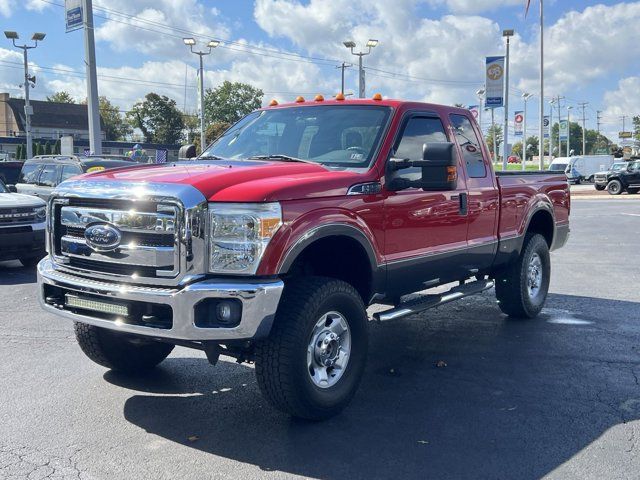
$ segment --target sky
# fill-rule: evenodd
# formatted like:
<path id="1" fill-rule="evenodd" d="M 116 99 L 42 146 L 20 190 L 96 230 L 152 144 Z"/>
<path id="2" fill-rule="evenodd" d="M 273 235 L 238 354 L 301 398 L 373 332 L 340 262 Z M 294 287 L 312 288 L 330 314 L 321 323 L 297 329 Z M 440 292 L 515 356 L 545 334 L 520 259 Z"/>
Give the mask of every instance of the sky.
<path id="1" fill-rule="evenodd" d="M 212 38 L 223 43 L 205 58 L 205 88 L 215 87 L 225 80 L 247 82 L 265 91 L 265 100 L 291 101 L 298 95 L 312 96 L 319 92 L 329 97 L 340 90 L 340 62 L 358 63 L 341 42 L 352 39 L 362 46 L 372 37 L 380 43 L 364 61 L 367 72 L 367 96 L 380 92 L 386 97 L 450 104 L 478 104 L 476 92 L 484 83 L 484 57 L 504 54 L 503 28 L 516 30 L 511 45 L 510 119 L 516 110 L 522 110 L 522 95 L 526 92 L 536 95 L 528 102 L 528 135 L 537 133 L 539 102 L 539 1 L 534 0 L 527 18 L 522 0 L 94 0 L 95 33 L 99 91 L 124 111 L 150 91 L 173 97 L 180 108 L 193 113 L 197 104 L 196 71 L 198 60 L 182 42 L 182 37 L 194 37 L 203 45 Z M 602 131 L 615 140 L 622 127 L 622 116 L 640 115 L 640 1 L 545 0 L 545 111 L 549 112 L 551 96 L 563 95 L 562 114 L 572 105 L 572 121 L 583 115 L 579 103 L 588 102 L 585 112 L 587 128 L 596 128 L 596 111 L 602 110 Z M 85 98 L 83 31 L 65 33 L 63 0 L 0 0 L 2 30 L 15 30 L 26 40 L 36 31 L 48 34 L 38 48 L 29 52 L 30 65 L 38 80 L 31 97 L 39 100 L 63 89 L 79 100 Z M 3 38 L 0 42 L 0 90 L 21 96 L 22 54 Z M 356 68 L 348 68 L 345 90 L 357 91 Z M 498 109 L 496 118 L 504 118 L 503 109 Z M 488 113 L 482 120 L 487 129 Z"/>

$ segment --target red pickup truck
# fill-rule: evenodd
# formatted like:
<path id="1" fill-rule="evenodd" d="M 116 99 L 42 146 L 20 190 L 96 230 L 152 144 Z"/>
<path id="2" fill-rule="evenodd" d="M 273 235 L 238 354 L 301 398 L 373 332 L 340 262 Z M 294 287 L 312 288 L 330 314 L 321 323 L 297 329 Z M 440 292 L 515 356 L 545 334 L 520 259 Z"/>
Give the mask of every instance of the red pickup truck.
<path id="1" fill-rule="evenodd" d="M 396 319 L 494 287 L 501 310 L 512 317 L 535 317 L 544 306 L 550 279 L 550 251 L 564 246 L 569 234 L 570 192 L 563 172 L 495 173 L 478 126 L 468 110 L 422 103 L 388 100 L 317 99 L 270 106 L 245 116 L 195 160 L 160 166 L 135 166 L 81 176 L 60 184 L 49 201 L 48 256 L 38 264 L 40 299 L 45 310 L 72 319 L 80 347 L 90 359 L 108 368 L 128 372 L 153 368 L 167 357 L 176 344 L 203 350 L 212 364 L 221 354 L 254 363 L 259 386 L 272 405 L 295 416 L 314 419 L 328 418 L 343 409 L 354 395 L 364 369 L 367 352 L 368 305 L 389 305 L 371 318 L 380 322 Z M 416 299 L 406 301 L 405 295 L 427 290 Z"/>

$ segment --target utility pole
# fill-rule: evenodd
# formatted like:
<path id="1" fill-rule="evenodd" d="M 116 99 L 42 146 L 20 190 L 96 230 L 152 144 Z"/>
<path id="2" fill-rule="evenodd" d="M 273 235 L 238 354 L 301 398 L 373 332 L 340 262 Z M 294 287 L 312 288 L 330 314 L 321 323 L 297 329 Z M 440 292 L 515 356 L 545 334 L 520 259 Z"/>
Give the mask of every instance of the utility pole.
<path id="1" fill-rule="evenodd" d="M 493 162 L 496 163 L 497 161 L 497 154 L 496 133 L 495 118 L 494 111 L 495 113 L 495 108 L 491 108 L 492 139 L 493 141 L 493 155 L 494 157 Z"/>
<path id="2" fill-rule="evenodd" d="M 539 152 L 541 153 L 539 156 L 539 169 L 544 170 L 544 103 L 545 99 L 544 94 L 544 13 L 543 0 L 540 0 L 540 36 L 539 34 L 540 42 L 540 106 L 539 113 L 540 117 L 539 122 Z M 551 135 L 551 131 L 552 117 L 550 117 L 550 132 L 549 136 L 550 140 L 549 144 L 550 148 L 549 155 L 551 162 L 552 153 L 551 144 L 552 146 Z"/>
<path id="3" fill-rule="evenodd" d="M 627 116 L 625 115 L 621 116 L 623 128 L 622 126 L 622 132 L 625 132 L 626 130 L 626 120 Z"/>
<path id="4" fill-rule="evenodd" d="M 336 67 L 341 69 L 341 92 L 344 96 L 345 86 L 345 70 L 346 68 L 350 68 L 352 65 L 348 63 L 344 62 L 343 61 L 341 65 Z"/>
<path id="5" fill-rule="evenodd" d="M 558 138 L 558 150 L 559 156 L 562 156 L 562 145 L 560 128 L 561 118 L 561 101 L 566 97 L 562 97 L 558 95 L 557 97 L 558 111 L 558 122 L 559 127 Z M 568 147 L 567 149 L 567 157 L 568 155 Z"/>
<path id="6" fill-rule="evenodd" d="M 553 137 L 552 133 L 553 113 L 553 106 L 555 102 L 555 99 L 552 99 L 550 102 L 549 123 L 549 162 L 551 163 L 553 155 Z"/>
<path id="7" fill-rule="evenodd" d="M 510 37 L 514 35 L 514 29 L 503 30 L 503 35 L 506 39 L 506 55 L 505 62 L 506 66 L 505 73 L 505 95 L 504 93 L 505 101 L 504 116 L 503 139 L 503 163 L 502 167 L 505 172 L 507 170 L 509 150 L 508 138 L 509 128 L 509 95 L 510 61 Z"/>
<path id="8" fill-rule="evenodd" d="M 583 132 L 582 139 L 582 155 L 586 155 L 586 117 L 585 110 L 588 105 L 588 102 L 584 102 L 579 104 L 582 110 L 582 134 Z"/>
<path id="9" fill-rule="evenodd" d="M 378 40 L 373 39 L 369 39 L 366 45 L 369 51 L 363 52 L 364 51 L 357 52 L 353 51 L 357 44 L 353 41 L 349 41 L 343 42 L 343 45 L 348 48 L 349 48 L 352 54 L 359 57 L 359 91 L 358 98 L 365 98 L 365 74 L 363 66 L 363 57 L 370 54 L 372 49 L 378 45 Z"/>
<path id="10" fill-rule="evenodd" d="M 23 50 L 24 72 L 25 106 L 24 105 L 25 121 L 25 127 L 27 156 L 27 160 L 33 157 L 33 142 L 31 128 L 31 116 L 33 113 L 33 109 L 30 104 L 30 88 L 34 87 L 36 78 L 29 75 L 28 64 L 28 50 L 36 48 L 38 44 L 38 41 L 42 41 L 45 38 L 46 34 L 42 33 L 34 33 L 31 40 L 34 41 L 34 45 L 17 45 L 15 41 L 19 39 L 18 33 L 13 31 L 4 31 L 5 35 L 7 39 L 12 40 L 14 47 Z"/>
<path id="11" fill-rule="evenodd" d="M 599 110 L 597 112 L 597 131 L 598 139 L 599 141 L 601 126 L 601 118 L 602 112 L 603 111 Z"/>
<path id="12" fill-rule="evenodd" d="M 98 155 L 102 154 L 102 146 L 98 90 L 96 64 L 92 0 L 82 0 L 84 17 L 84 37 L 86 62 L 87 94 L 88 117 L 89 129 L 90 153 Z"/>

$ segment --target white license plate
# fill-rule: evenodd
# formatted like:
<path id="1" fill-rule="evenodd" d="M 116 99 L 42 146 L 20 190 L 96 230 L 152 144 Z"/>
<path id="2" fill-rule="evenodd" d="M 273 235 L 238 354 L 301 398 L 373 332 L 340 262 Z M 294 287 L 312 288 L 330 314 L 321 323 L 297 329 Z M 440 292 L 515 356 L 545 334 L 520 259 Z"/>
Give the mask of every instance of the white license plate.
<path id="1" fill-rule="evenodd" d="M 124 316 L 129 316 L 129 306 L 112 302 L 98 300 L 94 299 L 70 294 L 65 294 L 65 306 L 103 313 Z"/>

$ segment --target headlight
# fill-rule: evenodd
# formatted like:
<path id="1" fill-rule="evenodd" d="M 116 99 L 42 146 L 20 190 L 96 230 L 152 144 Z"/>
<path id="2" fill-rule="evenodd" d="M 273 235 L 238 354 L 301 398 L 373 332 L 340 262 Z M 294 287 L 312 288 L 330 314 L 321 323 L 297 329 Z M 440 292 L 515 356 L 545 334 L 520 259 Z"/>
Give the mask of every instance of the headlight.
<path id="1" fill-rule="evenodd" d="M 210 203 L 209 208 L 210 223 L 209 236 L 209 269 L 211 273 L 232 274 L 254 274 L 271 239 L 282 224 L 281 206 L 277 203 L 257 204 L 238 204 Z"/>
<path id="2" fill-rule="evenodd" d="M 35 217 L 37 221 L 44 222 L 46 219 L 46 213 L 47 207 L 45 206 L 41 206 L 43 207 L 38 207 L 34 209 Z"/>

